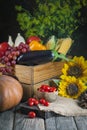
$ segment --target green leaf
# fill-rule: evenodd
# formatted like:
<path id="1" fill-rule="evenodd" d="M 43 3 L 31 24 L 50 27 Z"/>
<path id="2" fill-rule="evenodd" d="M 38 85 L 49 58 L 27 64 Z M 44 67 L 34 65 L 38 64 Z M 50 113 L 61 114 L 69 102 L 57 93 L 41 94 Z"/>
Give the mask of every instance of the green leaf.
<path id="1" fill-rule="evenodd" d="M 19 24 L 20 28 L 20 29 L 24 31 L 26 37 L 27 37 L 32 34 L 36 34 L 35 33 L 39 36 L 44 37 L 49 37 L 49 35 L 53 35 L 54 32 L 55 34 L 55 36 L 59 37 L 72 36 L 73 34 L 76 30 L 82 23 L 83 26 L 86 22 L 87 18 L 87 16 L 81 18 L 81 9 L 85 7 L 87 7 L 87 0 L 68 0 L 62 0 L 64 1 L 58 0 L 46 0 L 40 1 L 42 0 L 36 0 L 36 8 L 33 8 L 32 14 L 30 10 L 27 10 L 25 9 L 21 6 L 16 5 L 15 8 L 18 12 L 17 13 L 17 20 Z"/>
<path id="2" fill-rule="evenodd" d="M 54 57 L 53 61 L 57 60 L 58 58 L 62 60 L 69 61 L 71 59 L 67 58 L 64 54 L 59 54 L 57 51 L 53 50 L 52 53 L 53 51 Z"/>

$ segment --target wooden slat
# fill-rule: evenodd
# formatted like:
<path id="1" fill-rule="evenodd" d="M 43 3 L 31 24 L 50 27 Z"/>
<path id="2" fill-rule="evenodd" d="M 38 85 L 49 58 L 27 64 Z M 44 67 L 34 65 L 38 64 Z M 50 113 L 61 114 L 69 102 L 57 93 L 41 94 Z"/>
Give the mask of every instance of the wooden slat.
<path id="1" fill-rule="evenodd" d="M 57 130 L 78 130 L 74 121 L 73 117 L 66 117 L 60 116 L 56 118 L 56 120 Z"/>
<path id="2" fill-rule="evenodd" d="M 15 74 L 18 78 L 20 82 L 28 84 L 31 84 L 33 81 L 32 80 L 33 68 L 31 66 L 17 65 L 15 67 Z"/>
<path id="3" fill-rule="evenodd" d="M 14 126 L 14 130 L 45 130 L 44 124 L 44 120 L 40 118 L 37 118 L 31 119 L 24 115 L 16 113 L 15 122 Z"/>
<path id="4" fill-rule="evenodd" d="M 55 117 L 52 117 L 45 120 L 45 129 L 48 130 L 57 130 L 56 126 Z"/>
<path id="5" fill-rule="evenodd" d="M 87 116 L 82 116 L 84 117 L 78 116 L 80 117 L 75 117 L 75 120 L 78 130 L 87 130 Z"/>
<path id="6" fill-rule="evenodd" d="M 48 62 L 50 63 L 40 64 L 42 65 L 31 66 L 17 65 L 15 67 L 15 74 L 18 78 L 20 81 L 20 82 L 28 84 L 35 84 L 42 81 L 46 80 L 50 78 L 52 78 L 61 74 L 61 70 L 64 64 L 64 62 Z"/>
<path id="7" fill-rule="evenodd" d="M 33 119 L 29 118 L 27 117 L 29 116 L 16 112 L 16 114 L 13 110 L 10 110 L 0 113 L 0 130 L 87 130 L 87 116 L 69 117 L 61 116 L 54 114 L 50 113 L 50 112 L 46 114 L 47 118 L 45 120 L 41 118 L 37 118 L 37 117 Z"/>
<path id="8" fill-rule="evenodd" d="M 14 117 L 14 113 L 11 111 L 7 111 L 0 113 L 0 130 L 13 130 L 13 125 Z"/>
<path id="9" fill-rule="evenodd" d="M 44 64 L 40 66 L 36 66 L 34 69 L 34 83 L 36 83 L 49 79 L 60 75 L 61 74 L 61 70 L 64 64 L 63 62 L 49 62 L 51 63 Z"/>
<path id="10" fill-rule="evenodd" d="M 45 124 L 46 122 L 46 130 L 77 130 L 76 124 L 75 123 L 73 119 L 73 117 L 66 117 L 60 116 L 56 117 L 57 116 L 50 118 L 46 119 Z"/>

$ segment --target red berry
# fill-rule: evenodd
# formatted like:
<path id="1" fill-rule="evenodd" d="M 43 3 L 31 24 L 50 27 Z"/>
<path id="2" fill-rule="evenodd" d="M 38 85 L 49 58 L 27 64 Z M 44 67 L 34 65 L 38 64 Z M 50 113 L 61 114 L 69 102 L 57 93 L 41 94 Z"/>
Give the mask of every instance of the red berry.
<path id="1" fill-rule="evenodd" d="M 35 102 L 32 101 L 28 102 L 29 107 L 30 106 L 33 106 L 35 104 L 33 103 Z"/>
<path id="2" fill-rule="evenodd" d="M 49 106 L 49 102 L 47 101 L 45 101 L 44 106 Z"/>
<path id="3" fill-rule="evenodd" d="M 28 102 L 33 101 L 33 102 L 37 99 L 33 98 L 29 98 L 28 101 Z"/>
<path id="4" fill-rule="evenodd" d="M 48 85 L 41 85 L 40 89 L 38 89 L 42 92 L 48 92 L 50 88 L 50 86 Z"/>
<path id="5" fill-rule="evenodd" d="M 35 100 L 34 105 L 38 105 L 39 103 L 39 101 L 37 100 Z"/>
<path id="6" fill-rule="evenodd" d="M 35 118 L 36 117 L 36 113 L 33 111 L 32 111 L 28 113 L 28 116 L 31 118 Z"/>
<path id="7" fill-rule="evenodd" d="M 28 100 L 28 104 L 29 106 L 38 105 L 39 103 L 39 101 L 37 99 L 33 98 L 29 98 Z"/>
<path id="8" fill-rule="evenodd" d="M 56 88 L 54 87 L 50 87 L 49 93 L 50 92 L 55 92 L 56 90 Z"/>
<path id="9" fill-rule="evenodd" d="M 39 101 L 40 103 L 44 105 L 46 101 L 44 98 L 41 98 Z"/>

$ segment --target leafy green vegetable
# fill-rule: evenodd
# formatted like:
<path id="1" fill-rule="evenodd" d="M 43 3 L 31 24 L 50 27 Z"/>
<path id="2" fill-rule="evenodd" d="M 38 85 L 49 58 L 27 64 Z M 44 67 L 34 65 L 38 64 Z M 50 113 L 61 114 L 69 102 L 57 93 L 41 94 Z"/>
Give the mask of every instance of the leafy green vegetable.
<path id="1" fill-rule="evenodd" d="M 47 38 L 52 35 L 55 35 L 57 37 L 65 37 L 69 36 L 71 37 L 72 35 L 79 26 L 81 21 L 79 20 L 81 15 L 81 9 L 86 6 L 87 6 L 87 0 L 47 0 L 39 1 L 41 0 L 36 0 L 36 3 L 37 7 L 33 9 L 33 13 L 32 14 L 29 10 L 25 10 L 22 6 L 17 6 L 16 4 L 16 10 L 18 11 L 17 16 L 17 20 L 19 23 L 21 30 L 24 31 L 25 36 L 26 38 L 31 35 L 37 35 L 41 37 L 42 38 Z"/>

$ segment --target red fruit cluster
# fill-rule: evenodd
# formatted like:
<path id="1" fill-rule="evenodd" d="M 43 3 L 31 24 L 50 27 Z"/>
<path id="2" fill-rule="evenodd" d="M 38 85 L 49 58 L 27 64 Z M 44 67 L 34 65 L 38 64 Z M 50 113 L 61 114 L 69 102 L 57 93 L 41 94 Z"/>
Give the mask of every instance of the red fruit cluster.
<path id="1" fill-rule="evenodd" d="M 52 86 L 51 88 L 49 85 L 41 85 L 41 87 L 37 89 L 41 92 L 55 92 L 56 91 L 56 87 Z"/>
<path id="2" fill-rule="evenodd" d="M 45 106 L 49 106 L 49 102 L 43 98 L 42 98 L 39 100 L 38 100 L 35 98 L 29 98 L 27 102 L 29 106 L 32 106 L 40 104 L 39 103 Z M 36 117 L 36 113 L 34 111 L 30 111 L 28 114 L 28 117 L 31 118 L 35 118 Z"/>
<path id="3" fill-rule="evenodd" d="M 45 106 L 49 106 L 49 102 L 43 98 L 42 97 L 39 101 L 39 103 Z"/>
<path id="4" fill-rule="evenodd" d="M 33 106 L 36 105 L 36 107 L 39 103 L 45 106 L 48 106 L 49 104 L 49 102 L 43 98 L 42 98 L 39 100 L 38 100 L 35 98 L 29 98 L 27 102 L 29 106 Z"/>
<path id="5" fill-rule="evenodd" d="M 37 99 L 33 98 L 29 98 L 28 101 L 28 105 L 31 106 L 38 105 L 39 103 L 39 101 Z"/>

